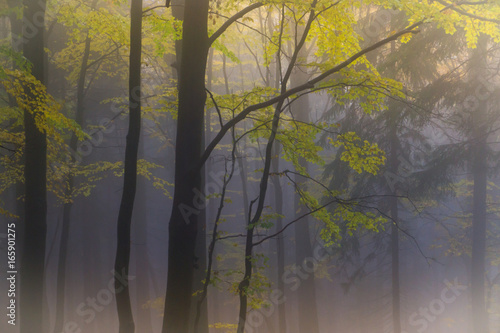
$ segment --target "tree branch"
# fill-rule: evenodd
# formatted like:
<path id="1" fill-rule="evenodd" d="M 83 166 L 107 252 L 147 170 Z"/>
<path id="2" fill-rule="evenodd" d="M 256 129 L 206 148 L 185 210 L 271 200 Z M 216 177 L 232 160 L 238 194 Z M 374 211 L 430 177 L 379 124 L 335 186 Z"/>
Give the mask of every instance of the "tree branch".
<path id="1" fill-rule="evenodd" d="M 301 91 L 314 88 L 314 85 L 345 68 L 366 54 L 392 41 L 396 40 L 400 37 L 406 34 L 415 32 L 414 29 L 423 23 L 423 21 L 419 21 L 404 29 L 358 52 L 343 62 L 320 75 L 299 86 L 292 88 L 269 100 L 249 106 L 242 111 L 237 115 L 226 123 L 217 134 L 214 139 L 210 142 L 202 155 L 198 168 L 201 168 L 217 145 L 229 130 L 231 128 L 244 119 L 250 113 L 257 110 L 265 108 L 282 101 L 287 98 Z"/>
<path id="2" fill-rule="evenodd" d="M 265 4 L 261 3 L 256 3 L 247 7 L 231 17 L 211 36 L 209 37 L 208 46 L 209 47 L 236 21 L 243 16 L 257 8 L 261 7 Z"/>
<path id="3" fill-rule="evenodd" d="M 219 107 L 212 93 L 209 89 L 206 88 L 206 93 L 207 91 L 211 99 L 214 104 L 215 107 L 218 114 L 219 121 L 220 123 L 221 128 L 223 125 L 222 115 Z"/>
<path id="4" fill-rule="evenodd" d="M 500 24 L 500 20 L 496 19 L 492 19 L 479 16 L 467 12 L 461 9 L 457 8 L 458 6 L 466 4 L 469 5 L 479 5 L 487 3 L 486 1 L 474 3 L 475 2 L 460 2 L 457 4 L 450 4 L 444 1 L 440 0 L 435 0 L 438 2 L 443 5 L 448 7 L 452 10 L 455 11 L 460 14 L 475 19 L 482 21 L 496 23 L 496 24 Z"/>

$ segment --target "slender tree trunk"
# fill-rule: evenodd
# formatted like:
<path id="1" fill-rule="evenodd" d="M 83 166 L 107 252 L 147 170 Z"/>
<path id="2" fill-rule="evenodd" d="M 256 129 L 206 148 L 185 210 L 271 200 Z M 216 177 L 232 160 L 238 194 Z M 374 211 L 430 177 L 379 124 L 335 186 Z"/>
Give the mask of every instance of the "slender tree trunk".
<path id="1" fill-rule="evenodd" d="M 391 229 L 391 252 L 392 262 L 391 266 L 392 274 L 392 311 L 393 333 L 400 333 L 401 331 L 400 299 L 400 285 L 399 262 L 399 230 L 397 225 L 398 217 L 397 198 L 389 198 L 391 207 L 390 209 L 392 222 Z"/>
<path id="2" fill-rule="evenodd" d="M 401 333 L 400 295 L 400 283 L 399 230 L 398 206 L 397 189 L 391 187 L 390 192 L 391 195 L 388 199 L 388 208 L 391 221 L 391 267 L 392 287 L 391 291 L 392 303 L 392 317 L 393 333 Z M 397 126 L 395 123 L 390 125 L 389 134 L 390 146 L 389 165 L 390 172 L 396 175 L 399 166 L 398 159 L 399 149 L 397 133 Z"/>
<path id="3" fill-rule="evenodd" d="M 46 134 L 36 126 L 34 110 L 24 109 L 25 140 L 25 167 L 24 171 L 25 183 L 25 226 L 23 260 L 21 267 L 20 296 L 21 305 L 20 322 L 21 333 L 30 333 L 42 331 L 42 319 L 44 280 L 45 254 L 46 235 L 47 229 L 46 220 L 47 208 L 46 185 L 47 159 L 47 149 Z M 46 0 L 24 0 L 23 52 L 24 56 L 32 65 L 32 73 L 37 80 L 44 83 L 44 60 L 45 56 L 44 47 L 45 13 Z M 28 107 L 34 107 L 36 102 L 29 86 L 25 87 L 28 98 L 33 99 L 28 103 Z"/>
<path id="4" fill-rule="evenodd" d="M 279 126 L 280 116 L 283 109 L 284 99 L 276 104 L 276 106 L 273 117 L 270 136 L 266 147 L 263 170 L 259 188 L 259 197 L 250 203 L 249 215 L 251 215 L 253 203 L 258 202 L 253 217 L 248 216 L 248 220 L 245 249 L 244 270 L 244 276 L 238 286 L 238 292 L 240 303 L 237 333 L 244 333 L 247 319 L 248 295 L 252 274 L 253 260 L 253 236 L 256 224 L 259 222 L 263 211 L 268 185 L 271 167 L 273 147 Z M 282 91 L 286 89 L 288 77 L 285 77 L 282 87 Z"/>
<path id="5" fill-rule="evenodd" d="M 400 267 L 399 244 L 399 229 L 397 188 L 391 188 L 390 193 L 391 195 L 388 200 L 389 208 L 389 212 L 391 219 L 391 275 L 392 287 L 391 291 L 392 303 L 392 319 L 393 333 L 401 333 L 401 321 L 400 288 Z M 389 129 L 390 150 L 389 163 L 390 172 L 397 175 L 399 166 L 398 158 L 399 152 L 399 143 L 397 133 L 398 128 L 397 123 L 397 110 L 390 110 L 391 115 L 390 119 L 390 123 L 388 123 Z M 390 45 L 392 54 L 396 51 L 396 44 L 393 40 Z M 391 28 L 395 23 L 391 21 Z"/>
<path id="6" fill-rule="evenodd" d="M 180 66 L 178 118 L 176 142 L 175 171 L 175 184 L 173 208 L 169 224 L 168 276 L 162 333 L 186 333 L 189 329 L 190 310 L 195 259 L 196 238 L 198 231 L 198 217 L 205 204 L 201 192 L 201 177 L 199 169 L 199 164 L 203 142 L 204 108 L 206 99 L 205 84 L 205 74 L 208 51 L 208 0 L 185 0 L 182 47 L 182 53 Z"/>
<path id="7" fill-rule="evenodd" d="M 59 252 L 57 278 L 56 305 L 56 315 L 54 333 L 60 333 L 63 329 L 65 302 L 66 270 L 66 261 L 68 248 L 70 224 L 71 218 L 72 202 L 64 203 L 63 210 L 63 217 L 61 234 Z M 90 54 L 91 38 L 87 36 L 85 43 L 82 62 L 77 83 L 77 103 L 75 120 L 78 125 L 83 126 L 84 112 L 84 107 L 86 72 Z M 68 190 L 66 194 L 67 198 L 71 200 L 71 195 L 74 184 L 74 178 L 70 173 L 68 176 Z M 74 133 L 70 140 L 70 149 L 72 153 L 76 153 L 77 149 L 78 139 Z M 95 7 L 97 1 L 94 1 L 93 8 Z"/>
<path id="8" fill-rule="evenodd" d="M 319 333 L 315 280 L 315 275 L 312 271 L 306 279 L 302 281 L 300 288 L 297 290 L 298 300 L 298 325 L 300 333 Z M 294 225 L 296 245 L 296 264 L 299 269 L 305 264 L 304 260 L 313 256 L 310 232 L 310 223 L 311 219 L 307 217 Z M 307 96 L 303 96 L 293 104 L 291 109 L 296 120 L 304 122 L 309 122 L 309 102 Z M 291 78 L 293 86 L 297 86 L 307 81 L 309 77 L 305 68 L 295 68 Z M 304 207 L 300 202 L 300 198 L 297 194 L 295 197 L 295 207 L 296 217 L 304 214 Z M 296 177 L 296 182 L 304 191 L 304 178 L 300 177 Z M 299 164 L 307 170 L 308 164 L 305 159 L 299 158 Z M 304 58 L 308 56 L 302 50 L 299 54 L 299 58 Z"/>
<path id="9" fill-rule="evenodd" d="M 11 27 L 11 41 L 12 49 L 16 52 L 22 52 L 22 43 L 18 42 L 21 40 L 23 32 L 23 25 L 22 20 L 18 18 L 16 11 L 13 11 L 9 16 Z M 24 221 L 25 217 L 24 215 L 25 211 L 24 202 L 20 199 L 24 194 L 24 185 L 20 182 L 18 182 L 15 187 L 14 193 L 15 197 L 15 214 L 19 217 L 17 221 Z M 16 243 L 19 249 L 16 254 L 18 262 L 22 262 L 22 257 L 23 251 L 25 223 L 18 223 L 16 230 Z M 23 0 L 9 0 L 7 1 L 9 9 L 14 9 L 23 5 Z M 14 97 L 9 94 L 9 105 L 16 108 L 17 104 Z M 13 68 L 17 67 L 16 63 L 13 59 L 12 64 Z M 20 128 L 17 130 L 21 131 L 24 129 Z"/>
<path id="10" fill-rule="evenodd" d="M 130 53 L 129 88 L 129 127 L 126 142 L 124 180 L 124 185 L 117 225 L 117 249 L 115 263 L 115 284 L 116 300 L 119 323 L 119 333 L 132 333 L 136 330 L 132 313 L 128 279 L 128 275 L 130 260 L 130 249 L 132 216 L 137 184 L 137 162 L 140 137 L 141 123 L 141 65 L 142 43 L 142 0 L 132 0 L 131 8 Z M 126 282 L 121 282 L 116 275 L 122 275 Z"/>
<path id="11" fill-rule="evenodd" d="M 213 65 L 214 49 L 210 48 L 208 53 L 207 70 L 207 89 L 211 91 L 212 90 L 213 74 Z M 210 118 L 207 114 L 206 127 L 206 142 L 210 142 L 212 138 L 211 137 L 211 127 Z"/>
<path id="12" fill-rule="evenodd" d="M 224 54 L 222 54 L 222 59 L 223 63 L 222 68 L 223 75 L 225 87 L 225 92 L 226 94 L 230 94 L 229 83 L 228 74 L 227 76 L 227 71 L 226 67 L 227 67 L 226 55 Z"/>
<path id="13" fill-rule="evenodd" d="M 277 289 L 284 294 L 285 290 L 283 278 L 284 276 L 285 260 L 284 234 L 280 234 L 276 239 L 277 261 Z M 276 227 L 275 225 L 276 232 L 282 230 L 283 226 L 281 215 L 283 215 L 283 193 L 280 182 L 280 176 L 275 175 L 271 178 L 273 184 L 274 192 L 275 212 L 280 215 L 276 220 Z M 284 333 L 287 331 L 286 326 L 286 314 L 285 303 L 283 302 L 277 305 L 278 311 L 278 329 L 277 333 Z M 277 143 L 275 147 L 275 152 L 272 164 L 273 172 L 275 173 L 279 172 L 279 167 L 280 149 Z"/>
<path id="14" fill-rule="evenodd" d="M 299 323 L 298 327 L 300 333 L 319 333 L 316 296 L 315 279 L 314 272 L 311 272 L 305 279 L 301 281 L 301 284 L 297 291 L 298 301 L 298 319 Z M 296 264 L 299 270 L 301 270 L 303 265 L 308 264 L 304 261 L 308 258 L 312 257 L 313 253 L 310 237 L 309 224 L 310 219 L 306 217 L 299 222 L 295 224 L 295 235 L 296 245 L 295 250 L 296 260 Z M 296 215 L 299 216 L 304 214 L 303 205 L 299 204 L 298 198 L 296 196 L 295 206 Z M 301 180 L 297 180 L 299 184 L 302 182 L 302 178 Z"/>
<path id="15" fill-rule="evenodd" d="M 487 208 L 486 204 L 487 194 L 487 174 L 488 170 L 487 161 L 487 135 L 488 131 L 487 122 L 487 101 L 481 100 L 476 110 L 471 110 L 473 122 L 472 123 L 473 128 L 472 133 L 472 173 L 474 182 L 473 189 L 473 205 L 472 218 L 473 226 L 472 247 L 471 288 L 471 296 L 473 331 L 475 333 L 489 333 L 488 317 L 485 298 L 486 244 L 487 216 Z M 478 76 L 485 75 L 486 69 L 486 56 L 487 38 L 481 35 L 479 42 L 478 47 L 474 52 L 472 64 L 477 67 L 472 72 Z M 472 82 L 477 82 L 476 76 Z"/>
<path id="16" fill-rule="evenodd" d="M 243 163 L 243 154 L 245 153 L 245 149 L 244 148 L 242 152 L 237 152 L 237 157 L 236 155 L 238 166 L 238 168 L 240 172 L 240 177 L 242 189 L 242 198 L 243 212 L 244 216 L 243 219 L 244 221 L 248 220 L 249 210 L 248 203 L 249 205 L 248 192 L 248 182 L 247 171 L 245 163 Z M 246 133 L 246 128 L 245 131 Z"/>

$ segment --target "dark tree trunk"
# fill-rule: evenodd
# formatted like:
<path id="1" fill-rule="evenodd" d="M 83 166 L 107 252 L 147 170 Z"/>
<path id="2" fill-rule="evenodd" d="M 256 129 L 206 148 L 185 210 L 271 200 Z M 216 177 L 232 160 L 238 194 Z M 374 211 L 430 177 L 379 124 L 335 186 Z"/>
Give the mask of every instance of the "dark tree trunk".
<path id="1" fill-rule="evenodd" d="M 23 25 L 22 20 L 18 18 L 16 11 L 13 11 L 9 16 L 11 27 L 11 41 L 12 49 L 16 52 L 22 52 L 22 43 L 18 42 L 21 40 L 23 32 Z M 24 216 L 25 209 L 23 200 L 18 199 L 24 196 L 24 184 L 18 182 L 15 187 L 15 214 L 19 217 L 17 221 L 24 221 L 25 217 Z M 16 243 L 19 249 L 16 254 L 18 262 L 22 262 L 23 247 L 24 241 L 24 231 L 25 223 L 18 223 L 16 230 Z M 9 9 L 14 9 L 23 5 L 22 0 L 9 0 L 7 1 Z M 9 94 L 9 105 L 12 107 L 18 107 L 15 98 Z M 13 69 L 17 67 L 15 60 L 13 60 L 12 63 Z M 22 131 L 24 129 L 20 128 L 16 130 Z"/>
<path id="2" fill-rule="evenodd" d="M 247 228 L 244 265 L 244 275 L 238 286 L 238 292 L 240 305 L 237 330 L 237 333 L 244 333 L 247 319 L 248 295 L 252 275 L 253 259 L 253 237 L 256 225 L 259 221 L 262 215 L 267 192 L 272 160 L 273 147 L 279 126 L 280 119 L 280 115 L 283 109 L 284 100 L 277 103 L 274 113 L 272 122 L 271 131 L 266 147 L 262 177 L 260 181 L 258 198 L 252 201 L 250 205 L 249 214 L 247 221 Z M 257 202 L 254 216 L 250 217 L 252 205 Z M 289 77 L 285 76 L 283 83 L 282 90 L 286 89 L 286 85 Z"/>
<path id="3" fill-rule="evenodd" d="M 131 239 L 131 230 L 132 216 L 137 184 L 137 163 L 141 125 L 141 65 L 142 43 L 142 0 L 132 0 L 131 9 L 130 52 L 129 87 L 129 127 L 126 142 L 124 178 L 124 185 L 117 225 L 117 249 L 114 270 L 115 268 L 115 284 L 116 300 L 119 323 L 119 333 L 132 333 L 136 330 L 132 313 L 128 278 L 128 274 L 130 261 Z M 121 282 L 116 275 L 121 275 L 125 277 L 125 282 Z"/>
<path id="4" fill-rule="evenodd" d="M 199 165 L 203 142 L 204 110 L 206 98 L 205 85 L 205 74 L 208 51 L 208 33 L 207 29 L 208 13 L 208 0 L 185 0 L 185 6 L 183 27 L 182 50 L 178 91 L 179 98 L 175 164 L 175 184 L 173 208 L 169 223 L 168 276 L 162 333 L 186 333 L 189 329 L 190 310 L 192 295 L 192 288 L 195 260 L 195 253 L 199 214 L 205 207 L 204 199 L 201 193 L 201 178 Z"/>
<path id="5" fill-rule="evenodd" d="M 24 171 L 25 183 L 25 227 L 23 257 L 21 268 L 20 293 L 21 308 L 20 319 L 20 328 L 22 333 L 42 332 L 42 319 L 45 257 L 47 200 L 46 195 L 47 149 L 46 134 L 37 127 L 35 121 L 35 114 L 25 108 L 24 113 L 25 139 L 25 167 Z M 46 0 L 24 0 L 23 52 L 24 56 L 32 65 L 32 73 L 36 79 L 44 83 L 44 61 L 45 55 L 44 48 L 45 10 Z M 25 87 L 28 98 L 34 99 L 30 86 Z M 36 102 L 32 100 L 27 103 L 29 108 L 34 107 Z"/>
<path id="6" fill-rule="evenodd" d="M 250 281 L 252 274 L 252 263 L 253 247 L 252 243 L 253 241 L 253 237 L 254 227 L 249 227 L 246 238 L 245 254 L 245 258 L 244 263 L 245 267 L 244 271 L 245 273 L 243 279 L 240 283 L 238 287 L 239 295 L 239 313 L 237 333 L 244 333 L 245 329 L 247 315 L 248 299 L 248 290 L 250 286 Z M 250 226 L 250 220 L 249 223 Z"/>
<path id="7" fill-rule="evenodd" d="M 208 333 L 208 307 L 206 295 L 202 296 L 199 291 L 204 289 L 204 281 L 207 269 L 207 233 L 206 229 L 207 225 L 207 210 L 206 207 L 200 211 L 198 218 L 198 231 L 195 252 L 195 261 L 193 279 L 194 277 L 192 292 L 193 297 L 191 307 L 191 318 L 196 318 L 196 320 L 190 320 L 190 332 L 195 333 Z M 205 183 L 205 168 L 203 168 L 201 172 L 202 176 L 200 187 L 203 188 Z M 202 147 L 204 147 L 204 137 L 203 139 Z"/>

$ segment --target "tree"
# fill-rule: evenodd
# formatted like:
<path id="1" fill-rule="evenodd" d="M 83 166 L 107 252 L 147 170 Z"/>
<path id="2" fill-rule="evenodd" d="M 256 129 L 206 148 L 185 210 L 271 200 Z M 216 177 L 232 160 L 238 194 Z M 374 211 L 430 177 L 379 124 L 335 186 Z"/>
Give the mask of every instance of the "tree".
<path id="1" fill-rule="evenodd" d="M 485 282 L 486 266 L 487 203 L 488 161 L 487 163 L 488 147 L 488 133 L 491 131 L 488 125 L 491 120 L 488 116 L 488 110 L 489 106 L 487 100 L 480 100 L 476 108 L 470 109 L 472 122 L 471 127 L 471 168 L 473 180 L 472 219 L 472 229 L 471 280 L 471 298 L 473 329 L 475 333 L 485 333 L 489 332 L 489 322 L 486 304 Z M 487 72 L 486 68 L 487 60 L 487 47 L 488 39 L 484 35 L 480 37 L 478 47 L 475 51 L 471 59 L 472 71 L 476 77 L 487 77 Z"/>
<path id="2" fill-rule="evenodd" d="M 111 14 L 99 12 L 98 0 L 94 0 L 87 6 L 80 6 L 71 2 L 56 3 L 59 14 L 51 24 L 59 24 L 68 32 L 68 43 L 60 50 L 51 50 L 55 53 L 52 61 L 56 67 L 68 72 L 68 82 L 71 86 L 75 85 L 74 120 L 79 127 L 85 127 L 86 113 L 86 101 L 93 83 L 102 75 L 98 70 L 92 70 L 108 64 L 110 59 L 119 48 L 114 43 L 109 49 L 110 40 L 108 36 L 96 36 L 95 31 L 99 29 L 101 22 L 95 19 L 97 17 L 110 19 Z M 54 331 L 59 332 L 63 330 L 65 311 L 67 260 L 68 249 L 70 241 L 70 229 L 76 225 L 71 223 L 74 199 L 81 193 L 81 188 L 89 185 L 88 173 L 86 184 L 77 183 L 77 177 L 85 169 L 100 172 L 108 167 L 102 168 L 103 164 L 97 163 L 86 167 L 81 165 L 85 156 L 81 154 L 83 143 L 78 133 L 73 133 L 69 140 L 68 155 L 64 164 L 68 166 L 65 170 L 67 181 L 67 185 L 62 199 L 63 203 L 63 217 L 58 255 L 57 277 L 56 315 Z M 70 56 L 74 54 L 81 55 L 73 60 Z M 69 99 L 67 105 L 72 106 L 73 99 Z M 67 88 L 67 93 L 71 96 L 72 90 Z M 85 20 L 80 18 L 85 16 Z"/>
<path id="3" fill-rule="evenodd" d="M 21 283 L 20 287 L 21 313 L 20 328 L 23 333 L 39 332 L 42 328 L 42 324 L 45 257 L 47 200 L 46 195 L 47 189 L 46 185 L 47 177 L 47 148 L 46 133 L 37 123 L 36 118 L 43 117 L 36 104 L 34 86 L 25 86 L 26 95 L 32 100 L 28 101 L 24 110 L 25 144 L 25 165 L 24 169 L 25 185 L 25 206 L 23 262 L 21 268 Z M 33 77 L 40 82 L 45 82 L 45 53 L 44 49 L 45 13 L 46 0 L 24 0 L 23 52 L 24 56 L 31 64 Z"/>
<path id="4" fill-rule="evenodd" d="M 264 101 L 244 108 L 231 119 L 221 126 L 221 130 L 208 145 L 203 154 L 201 149 L 203 122 L 203 110 L 206 97 L 204 88 L 205 70 L 208 48 L 228 26 L 248 12 L 263 5 L 259 3 L 251 5 L 229 19 L 208 39 L 207 32 L 207 24 L 208 2 L 196 3 L 187 0 L 185 4 L 182 55 L 180 70 L 178 120 L 176 150 L 176 165 L 174 207 L 169 224 L 169 266 L 163 331 L 185 332 L 189 316 L 188 312 L 193 273 L 194 247 L 196 243 L 197 217 L 203 206 L 203 195 L 200 188 L 201 181 L 200 170 L 210 154 L 225 135 L 238 123 L 247 117 L 251 112 L 269 107 L 277 103 L 282 105 L 285 99 L 303 91 L 313 89 L 334 74 L 341 72 L 358 61 L 366 63 L 363 57 L 369 52 L 403 36 L 416 33 L 415 29 L 427 19 L 424 8 L 415 3 L 412 19 L 414 23 L 382 40 L 364 49 L 351 52 L 332 59 L 330 63 L 324 66 L 321 74 L 294 88 L 282 90 L 279 94 Z M 252 224 L 258 221 L 262 212 L 264 197 L 259 197 L 256 211 L 247 231 L 247 246 L 245 259 L 246 273 L 239 292 L 242 297 L 240 312 L 243 316 L 245 312 L 245 299 L 244 290 L 248 286 L 251 275 L 251 238 Z M 447 27 L 453 26 L 445 12 L 456 4 L 442 5 L 430 4 L 433 13 L 431 17 Z M 282 107 L 276 107 L 270 138 L 265 155 L 270 154 Z M 261 194 L 265 196 L 265 190 L 269 171 L 267 158 L 261 183 Z M 244 327 L 244 318 L 240 317 L 240 332 Z M 312 4 L 303 4 L 302 8 L 309 10 Z M 321 10 L 326 11 L 334 5 Z M 356 161 L 351 161 L 357 168 Z M 341 212 L 347 216 L 349 212 Z"/>
<path id="5" fill-rule="evenodd" d="M 195 260 L 195 249 L 198 224 L 197 223 L 198 214 L 185 210 L 191 208 L 196 201 L 196 190 L 200 191 L 201 179 L 199 167 L 203 139 L 204 115 L 204 109 L 206 97 L 205 86 L 205 68 L 207 60 L 209 47 L 207 26 L 208 18 L 208 0 L 197 1 L 191 0 L 186 0 L 183 26 L 182 51 L 178 89 L 178 115 L 175 162 L 175 184 L 173 208 L 169 224 L 168 276 L 163 325 L 162 333 L 183 333 L 188 331 L 191 295 Z"/>
<path id="6" fill-rule="evenodd" d="M 127 136 L 125 156 L 124 186 L 118 219 L 117 234 L 117 249 L 115 263 L 115 287 L 117 307 L 120 324 L 119 333 L 132 333 L 136 330 L 132 314 L 128 277 L 130 261 L 130 250 L 132 214 L 133 210 L 137 183 L 137 163 L 139 146 L 141 123 L 141 74 L 142 34 L 142 0 L 133 0 L 131 5 L 130 50 L 129 93 L 129 131 Z M 125 283 L 116 277 L 123 272 L 125 279 Z"/>
<path id="7" fill-rule="evenodd" d="M 56 306 L 56 321 L 54 331 L 59 332 L 63 330 L 65 308 L 67 255 L 68 249 L 70 227 L 72 206 L 72 202 L 65 202 L 63 209 L 63 217 L 58 261 Z M 91 39 L 87 30 L 87 35 L 85 39 L 82 61 L 77 79 L 76 98 L 76 106 L 75 121 L 80 126 L 84 126 L 84 101 L 87 89 L 86 83 L 87 73 L 91 48 Z M 74 178 L 72 174 L 68 174 L 68 181 L 67 196 L 70 201 L 74 188 Z M 78 144 L 78 137 L 75 132 L 70 139 L 69 147 L 73 152 L 77 152 Z M 91 6 L 92 10 L 96 7 L 98 0 L 94 0 Z"/>

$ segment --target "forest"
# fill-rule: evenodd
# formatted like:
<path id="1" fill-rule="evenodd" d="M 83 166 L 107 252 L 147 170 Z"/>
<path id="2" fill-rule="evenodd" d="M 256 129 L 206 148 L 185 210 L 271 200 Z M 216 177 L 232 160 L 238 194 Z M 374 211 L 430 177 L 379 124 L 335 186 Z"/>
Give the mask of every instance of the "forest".
<path id="1" fill-rule="evenodd" d="M 0 0 L 0 332 L 20 333 L 500 333 L 500 0 Z"/>

